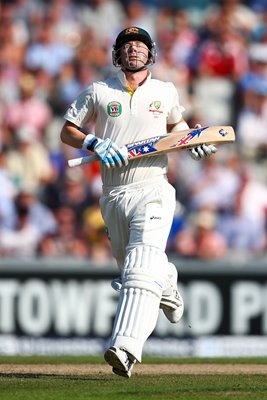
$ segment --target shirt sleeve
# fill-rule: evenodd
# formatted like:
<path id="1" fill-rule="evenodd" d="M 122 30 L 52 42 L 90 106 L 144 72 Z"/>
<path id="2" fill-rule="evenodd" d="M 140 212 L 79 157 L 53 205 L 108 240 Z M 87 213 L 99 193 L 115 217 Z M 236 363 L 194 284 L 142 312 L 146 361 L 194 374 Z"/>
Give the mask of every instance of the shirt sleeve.
<path id="1" fill-rule="evenodd" d="M 181 120 L 182 116 L 182 114 L 185 110 L 185 108 L 180 104 L 179 97 L 178 93 L 173 83 L 169 82 L 169 89 L 168 89 L 170 101 L 170 110 L 167 117 L 167 124 L 173 124 L 177 123 Z"/>
<path id="2" fill-rule="evenodd" d="M 65 113 L 64 118 L 69 121 L 80 127 L 82 127 L 92 119 L 94 115 L 95 111 L 95 101 L 94 86 L 90 85 L 87 89 L 82 92 L 73 102 Z"/>

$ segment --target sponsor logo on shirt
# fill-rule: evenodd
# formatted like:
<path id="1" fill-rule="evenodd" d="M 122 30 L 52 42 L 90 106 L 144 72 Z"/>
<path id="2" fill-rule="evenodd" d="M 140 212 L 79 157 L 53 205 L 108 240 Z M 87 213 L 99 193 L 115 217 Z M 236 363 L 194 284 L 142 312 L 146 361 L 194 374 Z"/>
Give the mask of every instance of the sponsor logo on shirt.
<path id="1" fill-rule="evenodd" d="M 117 117 L 121 115 L 122 111 L 122 106 L 119 102 L 115 101 L 113 101 L 108 103 L 107 108 L 108 115 L 112 117 Z"/>
<path id="2" fill-rule="evenodd" d="M 150 103 L 149 108 L 149 112 L 153 113 L 154 118 L 155 116 L 157 117 L 158 115 L 163 113 L 163 106 L 161 102 L 162 101 L 154 101 Z"/>

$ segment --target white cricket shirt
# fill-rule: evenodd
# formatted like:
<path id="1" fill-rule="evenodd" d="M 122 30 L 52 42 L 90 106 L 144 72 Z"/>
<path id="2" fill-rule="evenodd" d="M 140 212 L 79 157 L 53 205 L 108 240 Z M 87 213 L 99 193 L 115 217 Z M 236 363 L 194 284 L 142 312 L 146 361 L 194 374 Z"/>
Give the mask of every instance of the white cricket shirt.
<path id="1" fill-rule="evenodd" d="M 117 75 L 106 80 L 95 82 L 79 95 L 67 111 L 64 118 L 78 126 L 82 127 L 92 119 L 96 120 L 95 132 L 96 136 L 104 139 L 108 137 L 120 146 L 151 137 L 167 133 L 166 125 L 180 122 L 184 108 L 180 105 L 177 90 L 171 82 L 165 82 L 151 78 L 150 71 L 147 80 L 132 93 L 126 86 L 125 74 L 120 70 Z M 146 157 L 130 161 L 127 167 L 109 169 L 101 165 L 101 173 L 104 186 L 117 186 L 145 180 L 167 173 L 167 155 L 158 155 L 160 156 Z"/>

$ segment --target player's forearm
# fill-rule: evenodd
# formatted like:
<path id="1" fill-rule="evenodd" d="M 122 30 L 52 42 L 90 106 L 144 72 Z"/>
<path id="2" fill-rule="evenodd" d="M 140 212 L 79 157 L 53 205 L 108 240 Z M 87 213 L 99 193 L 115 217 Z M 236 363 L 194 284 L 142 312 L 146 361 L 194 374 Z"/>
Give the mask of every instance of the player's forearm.
<path id="1" fill-rule="evenodd" d="M 172 124 L 168 124 L 167 127 L 167 132 L 170 133 L 176 132 L 184 130 L 189 129 L 189 127 L 186 121 L 182 118 L 179 122 Z"/>
<path id="2" fill-rule="evenodd" d="M 81 132 L 77 126 L 67 121 L 66 122 L 61 131 L 60 137 L 62 142 L 73 147 L 78 149 L 82 148 L 85 136 L 83 132 Z"/>

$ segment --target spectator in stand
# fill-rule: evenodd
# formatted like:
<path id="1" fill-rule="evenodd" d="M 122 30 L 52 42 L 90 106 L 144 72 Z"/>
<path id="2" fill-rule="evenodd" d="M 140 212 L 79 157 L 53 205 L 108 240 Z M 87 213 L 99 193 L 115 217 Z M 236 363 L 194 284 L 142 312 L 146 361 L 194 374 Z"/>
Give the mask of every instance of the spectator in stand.
<path id="1" fill-rule="evenodd" d="M 231 26 L 230 22 L 226 15 L 223 15 L 213 31 L 209 32 L 208 37 L 200 43 L 191 60 L 191 64 L 194 72 L 193 86 L 195 109 L 210 125 L 232 125 L 234 119 L 233 108 L 236 83 L 245 72 L 248 64 L 245 36 L 235 28 Z"/>
<path id="2" fill-rule="evenodd" d="M 76 167 L 78 168 L 67 170 L 64 179 L 64 186 L 61 191 L 60 204 L 65 205 L 71 208 L 75 211 L 76 221 L 78 227 L 81 228 L 83 223 L 83 215 L 86 208 L 91 205 L 94 204 L 95 200 L 91 190 L 91 187 L 86 179 L 85 174 L 83 168 Z"/>
<path id="3" fill-rule="evenodd" d="M 193 211 L 197 211 L 204 208 L 210 208 L 214 210 L 224 210 L 231 209 L 236 194 L 240 184 L 240 178 L 239 173 L 231 163 L 227 164 L 224 159 L 220 160 L 214 156 L 213 160 L 203 162 L 201 167 L 198 171 L 194 171 L 193 176 L 183 175 L 186 179 L 185 185 L 189 193 L 189 197 L 187 206 L 190 212 Z"/>
<path id="4" fill-rule="evenodd" d="M 57 222 L 52 211 L 39 199 L 39 195 L 36 189 L 29 185 L 25 186 L 21 188 L 16 197 L 16 203 L 22 208 L 28 210 L 27 214 L 29 214 L 27 218 L 31 224 L 38 229 L 39 235 L 40 238 L 47 234 L 54 233 L 57 227 Z"/>
<path id="5" fill-rule="evenodd" d="M 258 16 L 255 11 L 248 6 L 241 0 L 220 0 L 217 4 L 213 4 L 206 10 L 205 15 L 205 22 L 208 27 L 213 31 L 219 23 L 220 25 L 222 16 L 226 16 L 229 20 L 231 26 L 240 31 L 244 33 L 251 33 L 255 29 L 258 24 Z"/>
<path id="6" fill-rule="evenodd" d="M 48 3 L 44 0 L 12 0 L 12 2 L 6 1 L 2 2 L 5 3 L 13 3 L 9 5 L 12 7 L 12 13 L 14 20 L 19 21 L 23 21 L 28 25 L 31 27 L 34 25 L 34 21 L 36 21 L 37 17 L 38 16 L 42 16 L 46 14 Z"/>
<path id="7" fill-rule="evenodd" d="M 53 104 L 52 100 L 54 95 L 55 87 L 56 81 L 57 83 L 57 78 L 51 76 L 45 69 L 40 68 L 36 70 L 35 69 L 34 76 L 36 82 L 35 89 L 35 96 L 40 100 L 46 103 L 49 107 L 52 114 L 56 113 L 56 110 L 53 109 Z"/>
<path id="8" fill-rule="evenodd" d="M 237 116 L 237 121 L 236 130 L 238 142 L 240 146 L 240 153 L 249 160 L 253 159 L 256 162 L 263 160 L 267 161 L 267 136 L 266 132 L 267 120 L 267 80 L 254 76 L 254 78 L 249 80 L 243 87 L 243 92 L 244 104 L 241 108 Z"/>
<path id="9" fill-rule="evenodd" d="M 244 74 L 240 78 L 238 83 L 241 91 L 241 95 L 242 105 L 246 107 L 246 106 L 250 107 L 249 99 L 250 101 L 250 92 L 248 90 L 248 95 L 246 96 L 247 90 L 251 89 L 255 84 L 256 86 L 259 81 L 263 80 L 267 81 L 267 45 L 263 43 L 254 43 L 248 46 L 248 67 Z"/>
<path id="10" fill-rule="evenodd" d="M 166 29 L 160 28 L 158 41 L 160 45 L 160 49 L 157 62 L 153 68 L 153 73 L 156 78 L 165 81 L 172 81 L 176 87 L 179 94 L 180 101 L 184 104 L 186 111 L 185 115 L 189 115 L 192 110 L 192 105 L 190 89 L 191 85 L 191 72 L 188 65 L 188 59 L 197 41 L 197 35 L 189 26 L 187 16 L 184 11 L 177 11 L 175 18 L 171 26 L 164 28 Z M 182 22 L 180 25 L 180 19 Z"/>
<path id="11" fill-rule="evenodd" d="M 248 64 L 246 41 L 246 37 L 234 27 L 233 28 L 227 16 L 223 15 L 217 25 L 213 32 L 211 32 L 207 39 L 203 41 L 198 52 L 198 58 L 199 64 L 197 67 L 197 72 L 198 76 L 222 77 L 236 80 L 246 71 Z"/>
<path id="12" fill-rule="evenodd" d="M 68 0 L 50 0 L 45 15 L 46 20 L 48 20 L 53 29 L 54 38 L 56 42 L 63 43 L 70 47 L 74 49 L 80 44 L 81 36 L 81 32 L 83 27 L 79 20 L 79 8 L 82 6 L 76 2 Z"/>
<path id="13" fill-rule="evenodd" d="M 42 141 L 47 124 L 50 122 L 52 115 L 52 110 L 48 103 L 37 97 L 35 93 L 36 89 L 36 80 L 33 74 L 27 72 L 22 74 L 19 82 L 20 98 L 8 105 L 5 115 L 5 124 L 8 129 L 14 131 L 18 131 L 21 127 L 26 126 L 31 128 L 35 131 L 36 135 L 35 139 Z"/>
<path id="14" fill-rule="evenodd" d="M 220 0 L 186 0 L 188 1 L 180 0 L 174 0 L 166 2 L 163 0 L 158 0 L 160 3 L 162 8 L 167 6 L 173 9 L 178 10 L 184 10 L 188 14 L 190 25 L 196 28 L 201 29 L 208 7 L 216 5 L 220 3 Z"/>
<path id="15" fill-rule="evenodd" d="M 41 68 L 47 71 L 50 75 L 55 76 L 59 73 L 61 67 L 66 63 L 72 60 L 74 56 L 74 51 L 72 47 L 67 43 L 60 41 L 55 35 L 53 21 L 48 19 L 43 21 L 31 43 L 27 47 L 25 57 L 25 64 L 28 69 L 33 72 Z"/>
<path id="16" fill-rule="evenodd" d="M 6 168 L 18 188 L 29 186 L 33 187 L 37 191 L 41 189 L 53 179 L 53 171 L 51 162 L 49 157 L 49 153 L 42 143 L 37 141 L 36 137 L 38 136 L 32 126 L 22 126 L 16 133 L 15 138 L 16 142 L 14 147 L 9 149 L 6 153 Z"/>
<path id="17" fill-rule="evenodd" d="M 266 134 L 267 112 L 267 44 L 263 41 L 259 41 L 253 43 L 248 46 L 249 62 L 249 67 L 245 74 L 241 77 L 238 88 L 239 100 L 236 119 L 236 130 L 241 155 L 250 161 L 254 159 L 254 163 L 266 159 L 266 153 L 267 141 Z M 250 133 L 252 129 L 253 135 Z"/>
<path id="18" fill-rule="evenodd" d="M 161 59 L 158 61 L 153 70 L 153 74 L 157 80 L 158 79 L 165 81 L 172 81 L 176 87 L 179 91 L 179 97 L 181 101 L 186 107 L 186 111 L 185 115 L 188 115 L 188 113 L 192 112 L 192 103 L 191 98 L 190 87 L 191 77 L 189 69 L 186 65 L 182 63 L 178 64 L 174 61 L 172 49 L 165 46 L 161 51 Z"/>
<path id="19" fill-rule="evenodd" d="M 39 226 L 34 223 L 31 216 L 30 204 L 24 201 L 23 194 L 21 193 L 16 197 L 15 204 L 16 221 L 14 228 L 0 227 L 0 255 L 3 257 L 28 258 L 32 258 L 36 256 L 39 243 L 42 236 L 42 232 Z M 46 223 L 46 221 L 41 221 L 41 224 Z"/>
<path id="20" fill-rule="evenodd" d="M 68 257 L 68 258 L 72 257 L 85 259 L 88 258 L 88 250 L 86 242 L 83 238 L 80 232 L 77 228 L 75 214 L 74 210 L 70 207 L 66 206 L 60 206 L 55 212 L 55 216 L 57 223 L 57 227 L 56 231 L 52 234 L 48 234 L 44 236 L 40 242 L 39 249 L 39 255 L 43 257 L 61 258 Z"/>
<path id="21" fill-rule="evenodd" d="M 86 0 L 80 5 L 79 10 L 79 18 L 80 22 L 85 29 L 85 30 L 89 29 L 92 33 L 94 41 L 98 42 L 98 45 L 110 45 L 114 37 L 124 23 L 125 19 L 125 11 L 123 6 L 121 2 L 117 0 Z M 87 42 L 83 42 L 84 39 L 82 39 L 82 44 Z"/>
<path id="22" fill-rule="evenodd" d="M 95 37 L 95 34 L 92 28 L 87 28 L 82 31 L 81 36 L 81 45 L 77 47 L 76 52 L 75 61 L 77 61 L 79 65 L 84 65 L 88 66 L 88 70 L 93 80 L 93 75 L 99 79 L 106 75 L 106 71 L 110 66 L 110 61 L 107 55 L 107 47 L 108 45 L 106 41 L 101 41 Z"/>
<path id="23" fill-rule="evenodd" d="M 251 219 L 261 232 L 265 229 L 266 212 L 267 202 L 267 194 L 266 179 L 263 183 L 257 178 L 259 177 L 254 177 L 251 170 L 248 165 L 243 174 L 240 189 L 240 201 L 240 213 L 247 218 Z M 261 241 L 260 236 L 257 240 Z"/>
<path id="24" fill-rule="evenodd" d="M 6 154 L 4 149 L 0 149 L 0 185 L 1 189 L 0 194 L 0 228 L 10 228 L 14 227 L 15 223 L 15 218 L 14 201 L 17 191 L 16 187 L 13 182 L 11 177 L 7 170 L 6 165 Z"/>
<path id="25" fill-rule="evenodd" d="M 218 231 L 223 235 L 227 242 L 228 248 L 232 255 L 238 255 L 238 254 L 247 256 L 249 253 L 253 255 L 260 254 L 266 247 L 266 238 L 265 213 L 267 205 L 267 190 L 262 186 L 259 192 L 259 197 L 255 196 L 255 198 L 250 200 L 253 201 L 253 206 L 261 208 L 261 216 L 257 218 L 250 212 L 246 211 L 245 199 L 247 195 L 246 192 L 246 187 L 249 183 L 247 182 L 250 180 L 246 174 L 244 174 L 240 183 L 240 187 L 233 205 L 233 210 L 227 212 L 219 216 L 218 221 Z"/>
<path id="26" fill-rule="evenodd" d="M 192 53 L 194 52 L 199 40 L 199 36 L 197 32 L 192 27 L 189 20 L 188 13 L 184 10 L 179 10 L 175 11 L 174 18 L 174 27 L 173 31 L 174 35 L 173 40 L 172 50 L 174 62 L 178 65 L 183 64 L 188 66 Z"/>
<path id="27" fill-rule="evenodd" d="M 60 70 L 54 86 L 53 96 L 51 98 L 53 109 L 56 114 L 61 115 L 64 113 L 69 103 L 73 101 L 76 97 L 78 93 L 85 89 L 85 83 L 80 81 L 79 69 L 79 65 L 74 62 L 68 62 L 63 65 Z M 89 78 L 87 82 L 89 84 Z M 90 69 L 88 65 L 89 71 Z"/>
<path id="28" fill-rule="evenodd" d="M 128 0 L 125 5 L 126 13 L 126 18 L 123 22 L 123 27 L 132 26 L 142 26 L 146 30 L 150 32 L 151 37 L 156 38 L 156 17 L 157 13 L 155 8 L 150 6 L 145 2 L 138 0 Z"/>
<path id="29" fill-rule="evenodd" d="M 3 105 L 6 105 L 16 100 L 19 94 L 18 83 L 21 72 L 21 65 L 23 64 L 25 48 L 25 45 L 18 41 L 16 33 L 15 22 L 12 18 L 12 7 L 6 4 L 1 7 L 0 18 L 0 100 Z M 0 118 L 1 124 L 4 119 L 4 115 Z"/>
<path id="30" fill-rule="evenodd" d="M 174 249 L 180 256 L 190 258 L 195 258 L 203 260 L 212 260 L 222 258 L 227 255 L 228 246 L 224 236 L 217 230 L 217 214 L 212 210 L 206 209 L 202 209 L 192 216 L 193 222 L 178 232 L 174 240 Z"/>
<path id="31" fill-rule="evenodd" d="M 5 4 L 1 6 L 0 21 L 0 58 L 1 62 L 5 67 L 6 72 L 11 75 L 11 73 L 16 83 L 20 73 L 20 68 L 24 61 L 25 47 L 28 40 L 24 38 L 23 32 L 19 28 L 19 21 L 13 18 L 13 5 L 9 4 Z"/>

